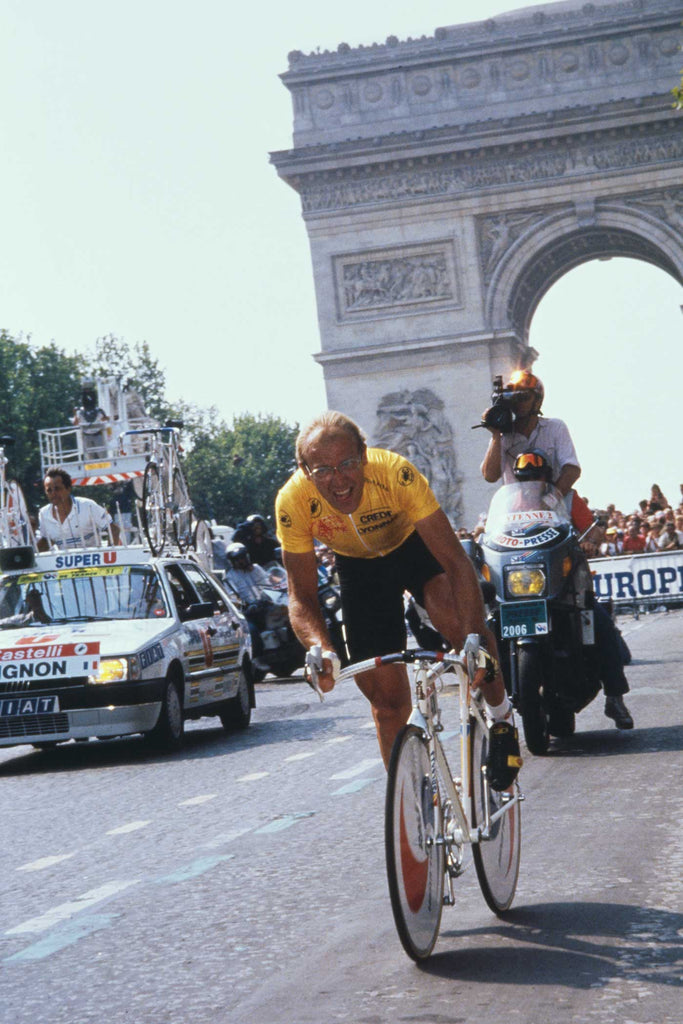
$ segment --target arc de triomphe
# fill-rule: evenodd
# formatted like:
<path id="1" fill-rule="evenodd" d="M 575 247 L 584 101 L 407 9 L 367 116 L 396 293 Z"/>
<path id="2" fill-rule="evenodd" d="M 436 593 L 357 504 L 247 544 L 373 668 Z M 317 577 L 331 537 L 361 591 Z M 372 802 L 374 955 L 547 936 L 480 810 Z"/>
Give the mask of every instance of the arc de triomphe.
<path id="1" fill-rule="evenodd" d="M 491 494 L 478 473 L 486 438 L 471 430 L 488 398 L 493 375 L 532 363 L 536 353 L 528 347 L 529 324 L 541 297 L 561 275 L 589 258 L 630 255 L 658 266 L 683 283 L 683 114 L 673 112 L 670 90 L 680 79 L 683 8 L 680 0 L 568 0 L 518 10 L 488 21 L 437 29 L 434 36 L 356 48 L 341 43 L 335 53 L 291 53 L 283 81 L 292 94 L 294 117 L 293 149 L 271 155 L 279 175 L 300 194 L 312 254 L 322 350 L 316 357 L 323 369 L 329 406 L 355 417 L 373 441 L 404 452 L 425 472 L 452 521 L 472 525 Z"/>

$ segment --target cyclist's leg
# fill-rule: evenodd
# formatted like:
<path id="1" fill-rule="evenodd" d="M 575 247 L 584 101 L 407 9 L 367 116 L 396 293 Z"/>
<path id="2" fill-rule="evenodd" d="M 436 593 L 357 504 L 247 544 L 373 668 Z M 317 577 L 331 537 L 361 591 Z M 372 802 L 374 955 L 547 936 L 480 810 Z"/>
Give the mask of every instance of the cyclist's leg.
<path id="1" fill-rule="evenodd" d="M 411 695 L 405 665 L 385 665 L 370 672 L 363 673 L 356 677 L 356 685 L 371 703 L 380 749 L 385 766 L 388 766 L 392 748 L 397 734 L 406 723 L 411 711 L 412 705 Z"/>
<path id="2" fill-rule="evenodd" d="M 402 650 L 406 643 L 406 633 L 403 602 L 403 588 L 392 567 L 391 556 L 384 559 L 358 559 L 338 556 L 336 562 L 339 578 L 343 618 L 351 661 L 357 661 Z M 402 666 L 384 666 L 356 677 L 357 686 L 371 703 L 382 757 L 387 765 L 396 734 L 406 722 L 411 710 L 411 698 L 406 669 Z"/>

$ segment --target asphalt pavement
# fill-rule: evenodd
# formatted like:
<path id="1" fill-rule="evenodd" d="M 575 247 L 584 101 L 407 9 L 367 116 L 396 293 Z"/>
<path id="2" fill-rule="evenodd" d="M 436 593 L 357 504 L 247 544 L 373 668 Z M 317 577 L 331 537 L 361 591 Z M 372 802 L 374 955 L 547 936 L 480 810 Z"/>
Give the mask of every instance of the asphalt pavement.
<path id="1" fill-rule="evenodd" d="M 351 683 L 321 702 L 301 680 L 261 684 L 250 730 L 228 736 L 212 718 L 188 724 L 186 748 L 177 755 L 157 756 L 138 738 L 68 745 L 45 753 L 22 747 L 0 750 L 2 829 L 0 888 L 0 1004 L 6 1024 L 224 1024 L 382 1024 L 390 1022 L 417 1024 L 501 1024 L 682 1024 L 681 948 L 683 944 L 683 844 L 680 823 L 683 800 L 683 610 L 620 620 L 635 659 L 627 672 L 632 689 L 627 698 L 637 728 L 621 733 L 604 717 L 600 698 L 578 716 L 576 736 L 553 744 L 549 757 L 525 757 L 522 866 L 512 911 L 499 919 L 486 908 L 472 870 L 456 882 L 456 905 L 444 909 L 441 936 L 428 964 L 418 967 L 407 958 L 398 941 L 387 894 L 383 844 L 384 774 L 367 704 Z"/>

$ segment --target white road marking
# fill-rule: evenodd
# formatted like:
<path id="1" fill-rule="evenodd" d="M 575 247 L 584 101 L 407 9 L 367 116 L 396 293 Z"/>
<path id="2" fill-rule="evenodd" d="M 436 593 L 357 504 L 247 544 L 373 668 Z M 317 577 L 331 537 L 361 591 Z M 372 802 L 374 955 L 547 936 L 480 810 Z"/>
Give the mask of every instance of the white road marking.
<path id="1" fill-rule="evenodd" d="M 382 762 L 380 758 L 373 758 L 363 760 L 354 766 L 341 772 L 336 773 L 330 777 L 332 780 L 341 779 L 349 779 L 361 774 L 369 769 L 374 767 Z"/>
<path id="2" fill-rule="evenodd" d="M 366 777 L 362 778 L 356 779 L 346 784 L 337 790 L 333 791 L 331 795 L 344 795 L 357 792 L 366 786 L 375 782 L 380 781 L 381 777 Z"/>
<path id="3" fill-rule="evenodd" d="M 361 727 L 361 729 L 375 729 L 375 725 L 374 721 L 369 721 L 364 723 Z"/>
<path id="4" fill-rule="evenodd" d="M 244 782 L 255 781 L 266 777 L 271 773 L 267 772 L 257 772 L 249 774 L 237 778 L 236 781 L 239 782 Z"/>
<path id="5" fill-rule="evenodd" d="M 127 834 L 143 828 L 150 824 L 150 820 L 137 820 L 117 827 L 106 832 L 105 835 L 118 835 Z"/>
<path id="6" fill-rule="evenodd" d="M 107 900 L 128 888 L 138 883 L 140 879 L 113 881 L 98 888 L 87 892 L 70 901 L 52 908 L 39 916 L 28 920 L 6 931 L 6 935 L 33 933 L 39 933 L 47 930 L 55 925 L 96 904 Z"/>
<path id="7" fill-rule="evenodd" d="M 57 864 L 74 856 L 74 853 L 67 854 L 47 856 L 26 864 L 17 867 L 16 870 L 21 871 L 39 871 Z"/>
<path id="8" fill-rule="evenodd" d="M 4 963 L 15 963 L 28 962 L 42 959 L 71 945 L 88 936 L 94 932 L 111 925 L 119 915 L 87 915 L 68 922 L 23 950 L 4 959 Z"/>
<path id="9" fill-rule="evenodd" d="M 326 741 L 326 745 L 329 745 L 343 743 L 353 739 L 353 735 L 343 735 L 345 736 L 336 737 Z"/>
<path id="10" fill-rule="evenodd" d="M 200 805 L 210 801 L 218 795 L 214 793 L 215 794 L 210 794 L 202 795 L 182 801 L 178 805 L 179 807 Z"/>
<path id="11" fill-rule="evenodd" d="M 300 761 L 315 756 L 321 751 L 315 750 L 300 753 L 288 756 L 284 759 L 285 763 L 290 762 Z"/>
<path id="12" fill-rule="evenodd" d="M 178 883 L 194 879 L 217 865 L 233 858 L 235 854 L 224 854 L 198 858 L 174 872 L 166 876 L 162 876 L 153 880 L 158 884 L 173 883 Z"/>
<path id="13" fill-rule="evenodd" d="M 234 841 L 239 838 L 252 831 L 252 826 L 232 830 L 218 836 L 203 845 L 208 848 L 216 848 Z"/>

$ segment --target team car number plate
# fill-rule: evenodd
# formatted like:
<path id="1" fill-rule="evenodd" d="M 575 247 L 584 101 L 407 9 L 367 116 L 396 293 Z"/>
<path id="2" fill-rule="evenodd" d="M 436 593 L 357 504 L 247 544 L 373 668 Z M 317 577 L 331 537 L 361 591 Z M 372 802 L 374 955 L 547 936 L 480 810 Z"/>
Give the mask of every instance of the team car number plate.
<path id="1" fill-rule="evenodd" d="M 500 606 L 501 618 L 501 639 L 513 639 L 528 636 L 546 635 L 549 630 L 548 622 L 547 605 L 545 600 L 506 603 Z"/>
<path id="2" fill-rule="evenodd" d="M 35 697 L 23 696 L 0 699 L 0 717 L 12 717 L 24 715 L 32 715 L 54 713 L 60 711 L 58 696 L 39 696 Z"/>

